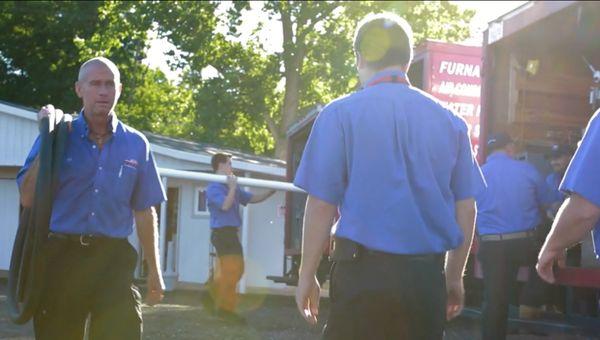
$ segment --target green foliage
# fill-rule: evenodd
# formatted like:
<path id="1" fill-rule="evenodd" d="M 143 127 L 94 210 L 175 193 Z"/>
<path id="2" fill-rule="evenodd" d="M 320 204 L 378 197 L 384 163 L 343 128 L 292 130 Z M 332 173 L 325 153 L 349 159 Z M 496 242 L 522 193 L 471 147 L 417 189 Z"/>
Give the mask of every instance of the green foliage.
<path id="1" fill-rule="evenodd" d="M 369 12 L 391 11 L 401 15 L 412 25 L 417 42 L 427 39 L 458 41 L 469 36 L 468 23 L 474 12 L 461 10 L 447 2 L 266 1 L 262 3 L 262 12 L 275 21 L 284 39 L 280 50 L 273 52 L 263 47 L 262 22 L 250 35 L 249 41 L 239 41 L 251 2 L 237 1 L 232 3 L 183 1 L 155 2 L 90 1 L 86 2 L 29 2 L 7 1 L 0 4 L 0 99 L 34 107 L 52 103 L 69 111 L 77 110 L 81 104 L 72 89 L 80 64 L 92 56 L 104 55 L 114 61 L 121 71 L 124 91 L 118 106 L 119 117 L 139 129 L 177 137 L 184 137 L 258 153 L 283 157 L 286 149 L 285 133 L 288 126 L 300 118 L 300 113 L 319 103 L 325 103 L 358 87 L 352 47 L 352 38 L 356 23 Z M 176 49 L 168 53 L 171 67 L 183 71 L 181 81 L 176 84 L 170 83 L 160 71 L 150 69 L 142 64 L 151 29 L 175 45 Z M 209 66 L 219 71 L 217 77 L 207 77 L 204 71 Z"/>
<path id="2" fill-rule="evenodd" d="M 249 42 L 244 46 L 227 38 L 239 35 L 243 14 L 249 7 L 248 2 L 237 2 L 227 10 L 227 19 L 222 21 L 229 29 L 229 37 L 218 36 L 213 42 L 212 53 L 202 58 L 202 63 L 192 59 L 188 59 L 191 70 L 200 70 L 209 63 L 219 71 L 220 77 L 213 79 L 204 79 L 198 72 L 188 74 L 186 80 L 195 90 L 195 99 L 197 103 L 197 122 L 206 127 L 204 136 L 209 140 L 247 150 L 284 157 L 286 146 L 285 134 L 288 126 L 300 118 L 300 109 L 311 107 L 319 103 L 325 103 L 358 87 L 352 47 L 352 39 L 356 23 L 368 13 L 386 11 L 398 13 L 412 24 L 417 44 L 425 39 L 438 39 L 452 42 L 468 38 L 468 21 L 474 16 L 474 11 L 460 11 L 456 6 L 446 2 L 398 2 L 268 1 L 263 3 L 263 10 L 271 19 L 280 21 L 284 40 L 281 52 L 271 53 L 262 46 L 260 36 L 254 31 Z M 176 36 L 195 36 L 194 32 L 173 29 Z M 179 44 L 180 49 L 192 52 L 193 48 Z"/>

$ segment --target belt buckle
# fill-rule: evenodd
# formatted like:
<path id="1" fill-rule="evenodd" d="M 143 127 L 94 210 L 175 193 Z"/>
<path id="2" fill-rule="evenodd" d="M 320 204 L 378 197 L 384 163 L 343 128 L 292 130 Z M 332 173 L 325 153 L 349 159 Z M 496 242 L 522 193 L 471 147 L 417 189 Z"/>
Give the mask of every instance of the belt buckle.
<path id="1" fill-rule="evenodd" d="M 79 242 L 80 240 L 80 245 L 86 247 L 90 245 L 90 243 L 85 241 L 84 238 L 90 235 L 86 235 L 82 234 L 81 236 L 80 234 Z"/>

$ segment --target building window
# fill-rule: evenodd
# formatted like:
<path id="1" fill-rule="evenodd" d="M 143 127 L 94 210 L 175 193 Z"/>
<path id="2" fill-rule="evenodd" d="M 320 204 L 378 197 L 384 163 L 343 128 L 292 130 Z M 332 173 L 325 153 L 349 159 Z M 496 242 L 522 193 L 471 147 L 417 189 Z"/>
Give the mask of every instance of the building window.
<path id="1" fill-rule="evenodd" d="M 194 200 L 194 215 L 207 215 L 208 213 L 206 195 L 205 188 L 203 187 L 196 187 L 195 189 Z"/>

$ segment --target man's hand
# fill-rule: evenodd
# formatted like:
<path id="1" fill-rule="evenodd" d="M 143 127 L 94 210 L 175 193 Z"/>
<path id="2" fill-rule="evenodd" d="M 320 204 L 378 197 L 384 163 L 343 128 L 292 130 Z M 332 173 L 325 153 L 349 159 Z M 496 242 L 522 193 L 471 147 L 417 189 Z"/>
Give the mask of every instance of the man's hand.
<path id="1" fill-rule="evenodd" d="M 558 250 L 552 250 L 545 246 L 544 246 L 540 252 L 538 258 L 538 262 L 536 265 L 536 269 L 540 277 L 545 281 L 552 283 L 556 282 L 553 269 L 555 263 L 561 268 L 565 267 L 566 257 L 566 249 Z"/>
<path id="2" fill-rule="evenodd" d="M 316 325 L 318 321 L 320 290 L 320 286 L 316 276 L 305 276 L 301 275 L 299 279 L 298 286 L 296 290 L 296 301 L 298 309 L 303 318 L 311 325 Z"/>
<path id="3" fill-rule="evenodd" d="M 459 280 L 458 282 L 447 282 L 446 286 L 447 292 L 447 319 L 448 321 L 454 318 L 460 314 L 464 306 L 464 290 L 463 281 Z"/>
<path id="4" fill-rule="evenodd" d="M 42 107 L 38 114 L 38 121 L 40 121 L 44 118 L 48 116 L 50 124 L 50 130 L 56 125 L 64 118 L 68 125 L 68 131 L 70 132 L 72 128 L 71 122 L 73 118 L 68 114 L 64 114 L 62 110 L 58 108 L 54 108 L 55 107 L 51 104 Z"/>
<path id="5" fill-rule="evenodd" d="M 153 306 L 161 302 L 164 296 L 165 285 L 161 273 L 157 272 L 153 272 L 148 275 L 147 282 L 147 286 L 148 290 L 145 301 L 147 305 Z"/>
<path id="6" fill-rule="evenodd" d="M 235 175 L 231 174 L 229 175 L 227 175 L 227 184 L 230 190 L 232 190 L 236 188 L 237 184 L 237 178 Z"/>

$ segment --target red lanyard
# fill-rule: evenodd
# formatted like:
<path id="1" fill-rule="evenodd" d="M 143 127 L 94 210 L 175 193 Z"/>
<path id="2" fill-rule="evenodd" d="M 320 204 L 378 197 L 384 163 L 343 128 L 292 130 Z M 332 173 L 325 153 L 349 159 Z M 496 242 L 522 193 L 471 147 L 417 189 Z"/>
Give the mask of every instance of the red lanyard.
<path id="1" fill-rule="evenodd" d="M 378 78 L 367 84 L 367 87 L 376 85 L 382 83 L 398 83 L 405 84 L 410 86 L 411 85 L 409 81 L 405 76 L 401 75 L 402 76 L 394 75 L 389 75 L 391 76 L 386 76 L 379 78 Z"/>

